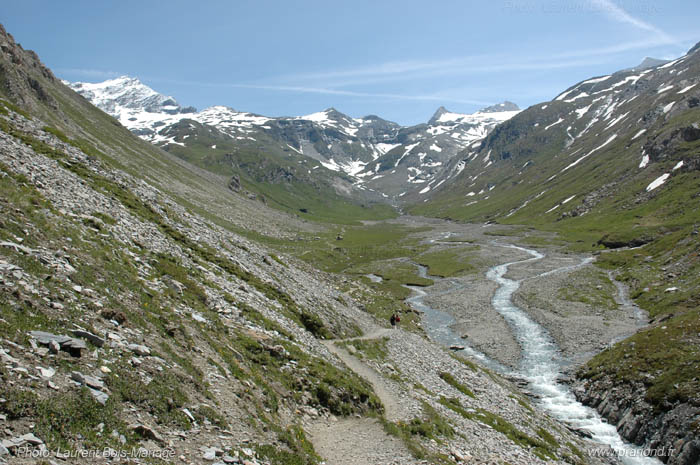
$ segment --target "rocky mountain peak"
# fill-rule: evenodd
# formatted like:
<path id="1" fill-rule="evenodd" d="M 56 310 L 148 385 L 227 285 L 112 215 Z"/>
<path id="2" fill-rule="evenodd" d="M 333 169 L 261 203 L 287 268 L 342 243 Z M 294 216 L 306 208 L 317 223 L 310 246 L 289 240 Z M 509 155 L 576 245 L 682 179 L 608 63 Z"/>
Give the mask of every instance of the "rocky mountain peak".
<path id="1" fill-rule="evenodd" d="M 428 122 L 431 125 L 437 123 L 441 116 L 447 113 L 451 113 L 444 106 L 440 106 L 436 111 Z"/>
<path id="2" fill-rule="evenodd" d="M 479 111 L 482 113 L 490 113 L 510 111 L 521 111 L 518 105 L 512 102 L 508 101 L 503 101 L 505 102 L 500 103 L 490 106 L 484 108 Z"/>
<path id="3" fill-rule="evenodd" d="M 49 106 L 54 110 L 58 107 L 54 98 L 40 80 L 44 79 L 49 84 L 53 84 L 56 80 L 54 75 L 41 61 L 36 53 L 30 50 L 26 50 L 0 25 L 0 91 L 22 106 L 36 108 L 37 101 Z"/>
<path id="4" fill-rule="evenodd" d="M 621 70 L 620 72 L 632 72 L 641 71 L 663 65 L 669 62 L 669 60 L 665 60 L 649 57 L 645 57 L 639 65 Z"/>
<path id="5" fill-rule="evenodd" d="M 161 94 L 141 82 L 138 78 L 127 76 L 121 76 L 117 78 L 98 83 L 77 82 L 68 84 L 72 89 L 87 98 L 104 111 L 113 114 L 118 107 L 134 110 L 139 110 L 151 113 L 164 113 L 168 114 L 191 113 L 197 110 L 192 107 L 183 107 L 172 97 Z"/>
<path id="6" fill-rule="evenodd" d="M 384 162 L 378 158 L 406 152 L 402 164 L 425 172 L 424 178 L 440 171 L 448 160 L 476 140 L 484 138 L 493 127 L 517 113 L 517 106 L 508 101 L 489 109 L 490 113 L 461 114 L 451 112 L 441 105 L 428 124 L 404 127 L 375 115 L 353 118 L 332 107 L 311 114 L 288 118 L 272 118 L 236 110 L 222 106 L 210 107 L 200 112 L 185 113 L 174 98 L 158 93 L 134 77 L 123 76 L 100 83 L 66 83 L 97 106 L 118 119 L 122 124 L 141 137 L 168 150 L 174 150 L 202 140 L 203 134 L 198 126 L 179 124 L 184 118 L 216 129 L 228 139 L 226 143 L 238 146 L 264 143 L 269 153 L 282 153 L 287 157 L 290 151 L 319 160 L 326 168 L 354 176 L 357 184 L 366 182 L 357 174 L 364 169 L 376 175 L 379 165 L 387 167 L 396 166 L 396 161 Z M 396 189 L 405 190 L 405 183 L 416 176 L 402 171 L 396 174 Z M 222 150 L 225 144 L 220 140 L 205 143 L 213 150 Z M 387 183 L 371 187 L 379 193 L 394 181 L 388 179 Z M 414 157 L 408 156 L 415 149 Z"/>
<path id="7" fill-rule="evenodd" d="M 333 107 L 329 107 L 323 111 L 327 116 L 329 118 L 335 120 L 342 120 L 349 119 L 349 117 L 343 113 L 339 111 Z"/>
<path id="8" fill-rule="evenodd" d="M 699 50 L 700 50 L 700 42 L 699 42 L 693 46 L 688 52 L 688 54 L 690 54 L 694 53 Z"/>
<path id="9" fill-rule="evenodd" d="M 648 57 L 645 57 L 643 61 L 636 67 L 640 69 L 645 69 L 661 65 L 666 63 L 670 60 L 655 59 L 657 58 Z"/>

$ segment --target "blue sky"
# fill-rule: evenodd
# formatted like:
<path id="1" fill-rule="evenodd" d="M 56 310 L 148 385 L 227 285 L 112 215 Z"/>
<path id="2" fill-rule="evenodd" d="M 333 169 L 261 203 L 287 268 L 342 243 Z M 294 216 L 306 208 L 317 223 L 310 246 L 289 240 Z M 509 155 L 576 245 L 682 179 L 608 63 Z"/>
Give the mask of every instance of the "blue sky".
<path id="1" fill-rule="evenodd" d="M 638 64 L 644 57 L 671 58 L 681 55 L 699 40 L 700 2 L 675 0 L 548 0 L 374 1 L 258 0 L 181 1 L 177 0 L 66 1 L 6 0 L 0 6 L 0 21 L 23 47 L 34 50 L 57 75 L 67 80 L 95 82 L 122 75 L 134 76 L 161 93 L 172 95 L 182 104 L 203 108 L 213 105 L 227 105 L 239 110 L 274 116 L 308 114 L 331 106 L 354 117 L 375 114 L 402 124 L 424 123 L 441 104 L 455 112 L 469 112 L 508 99 L 524 107 L 550 99 L 575 82 Z"/>

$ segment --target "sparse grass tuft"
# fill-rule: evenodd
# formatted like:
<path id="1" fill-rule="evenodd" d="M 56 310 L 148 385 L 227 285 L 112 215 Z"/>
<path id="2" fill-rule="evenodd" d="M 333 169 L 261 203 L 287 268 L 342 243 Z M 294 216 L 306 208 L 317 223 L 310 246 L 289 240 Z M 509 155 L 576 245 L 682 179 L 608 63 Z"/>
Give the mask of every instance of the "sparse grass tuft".
<path id="1" fill-rule="evenodd" d="M 356 348 L 360 357 L 374 360 L 385 360 L 388 356 L 388 350 L 387 345 L 389 338 L 385 337 L 384 338 L 371 340 L 361 340 L 359 339 L 353 340 L 343 343 L 343 345 L 351 345 Z"/>
<path id="2" fill-rule="evenodd" d="M 304 430 L 299 425 L 293 425 L 278 434 L 278 439 L 282 446 L 270 445 L 257 445 L 255 449 L 259 457 L 264 458 L 270 461 L 272 465 L 314 465 L 319 463 L 321 459 L 316 453 L 311 442 L 306 437 Z"/>
<path id="3" fill-rule="evenodd" d="M 443 380 L 456 389 L 471 398 L 476 398 L 473 392 L 465 385 L 461 383 L 453 377 L 453 375 L 447 372 L 441 372 L 439 376 Z"/>
<path id="4" fill-rule="evenodd" d="M 467 410 L 463 407 L 458 399 L 441 397 L 440 403 L 450 409 L 467 419 L 484 423 L 501 433 L 512 441 L 525 449 L 531 450 L 534 454 L 544 460 L 556 459 L 556 452 L 559 446 L 553 436 L 541 428 L 537 431 L 538 435 L 544 440 L 534 438 L 520 430 L 503 418 L 498 415 L 480 408 L 475 410 Z"/>

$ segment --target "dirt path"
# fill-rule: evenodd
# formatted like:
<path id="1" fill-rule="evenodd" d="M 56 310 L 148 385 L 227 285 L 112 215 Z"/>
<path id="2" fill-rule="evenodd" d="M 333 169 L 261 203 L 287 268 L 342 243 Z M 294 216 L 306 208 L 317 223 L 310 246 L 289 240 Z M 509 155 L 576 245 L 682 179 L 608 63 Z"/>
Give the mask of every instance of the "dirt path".
<path id="1" fill-rule="evenodd" d="M 391 393 L 396 391 L 396 388 L 392 389 L 389 382 L 375 370 L 351 354 L 343 348 L 339 347 L 332 341 L 322 341 L 328 350 L 336 355 L 353 371 L 371 384 L 375 392 L 380 399 L 385 408 L 385 416 L 388 421 L 395 421 L 402 418 L 400 407 L 395 399 L 396 395 Z M 391 337 L 392 329 L 381 328 L 367 335 L 361 337 L 348 339 L 342 341 L 363 340 L 376 339 L 387 336 Z"/>
<path id="2" fill-rule="evenodd" d="M 401 440 L 386 433 L 378 419 L 367 418 L 344 418 L 318 421 L 307 427 L 316 452 L 324 458 L 327 465 L 347 465 L 410 464 L 417 463 Z M 396 421 L 405 418 L 405 414 L 396 400 L 397 387 L 372 368 L 334 343 L 339 341 L 324 341 L 323 344 L 357 374 L 370 383 L 385 408 L 385 418 L 390 421 Z M 386 328 L 379 328 L 361 337 L 348 339 L 342 341 L 377 339 L 383 337 L 390 337 L 400 332 Z"/>
<path id="3" fill-rule="evenodd" d="M 387 434 L 378 420 L 367 418 L 347 418 L 331 422 L 318 422 L 313 424 L 309 431 L 315 450 L 323 459 L 326 465 L 405 465 L 419 463 L 408 451 L 402 440 Z"/>

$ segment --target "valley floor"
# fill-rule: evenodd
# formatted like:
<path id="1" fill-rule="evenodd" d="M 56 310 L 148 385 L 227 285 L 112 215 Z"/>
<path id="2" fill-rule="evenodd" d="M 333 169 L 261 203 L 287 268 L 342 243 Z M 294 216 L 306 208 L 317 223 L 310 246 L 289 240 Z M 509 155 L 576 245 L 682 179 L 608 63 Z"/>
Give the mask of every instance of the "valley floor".
<path id="1" fill-rule="evenodd" d="M 521 350 L 506 321 L 494 308 L 491 301 L 497 285 L 485 276 L 490 267 L 527 258 L 526 252 L 508 247 L 514 244 L 537 250 L 546 256 L 541 260 L 511 266 L 505 277 L 522 281 L 513 301 L 549 332 L 573 370 L 610 344 L 634 333 L 642 323 L 633 309 L 619 305 L 616 300 L 617 289 L 608 275 L 588 262 L 584 262 L 588 257 L 568 252 L 557 246 L 546 244 L 547 238 L 544 233 L 499 225 L 462 224 L 407 217 L 399 220 L 413 226 L 430 226 L 433 230 L 424 233 L 426 241 L 434 241 L 432 250 L 440 251 L 464 247 L 464 240 L 479 247 L 472 255 L 470 262 L 475 269 L 468 274 L 438 281 L 431 289 L 426 302 L 434 308 L 452 314 L 456 320 L 451 329 L 463 336 L 465 342 L 494 360 L 513 368 L 518 366 Z"/>

